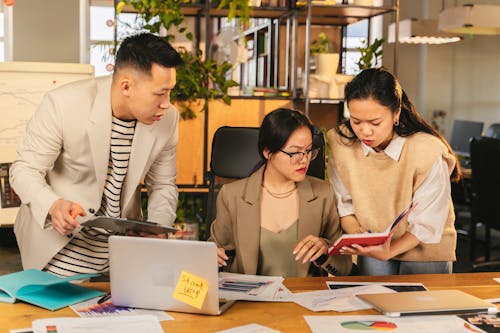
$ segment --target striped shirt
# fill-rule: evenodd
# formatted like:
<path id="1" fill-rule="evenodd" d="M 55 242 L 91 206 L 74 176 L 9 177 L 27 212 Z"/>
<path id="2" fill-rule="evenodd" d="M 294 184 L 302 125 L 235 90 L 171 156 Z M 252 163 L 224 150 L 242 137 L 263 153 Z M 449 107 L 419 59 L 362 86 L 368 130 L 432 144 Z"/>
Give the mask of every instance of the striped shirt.
<path id="1" fill-rule="evenodd" d="M 108 239 L 110 233 L 102 229 L 87 227 L 83 227 L 80 233 L 76 234 L 71 241 L 52 258 L 44 269 L 52 273 L 63 276 L 68 276 L 85 273 L 101 273 L 109 270 L 109 262 Z M 121 217 L 121 208 L 120 201 L 123 184 L 127 173 L 133 137 L 135 129 L 136 121 L 124 121 L 117 118 L 113 117 L 112 124 L 110 153 L 108 165 L 108 170 L 103 193 L 100 209 L 96 215 L 101 215 L 113 217 Z"/>

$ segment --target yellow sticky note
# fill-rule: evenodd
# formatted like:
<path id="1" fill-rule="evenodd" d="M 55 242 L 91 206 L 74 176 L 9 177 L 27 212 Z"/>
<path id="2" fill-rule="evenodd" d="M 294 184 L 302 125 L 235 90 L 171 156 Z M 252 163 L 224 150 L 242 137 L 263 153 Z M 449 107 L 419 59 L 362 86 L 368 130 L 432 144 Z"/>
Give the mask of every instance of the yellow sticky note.
<path id="1" fill-rule="evenodd" d="M 195 307 L 201 310 L 208 291 L 208 281 L 200 277 L 185 271 L 182 271 L 181 273 L 174 292 L 173 297 L 178 300 L 185 303 Z"/>

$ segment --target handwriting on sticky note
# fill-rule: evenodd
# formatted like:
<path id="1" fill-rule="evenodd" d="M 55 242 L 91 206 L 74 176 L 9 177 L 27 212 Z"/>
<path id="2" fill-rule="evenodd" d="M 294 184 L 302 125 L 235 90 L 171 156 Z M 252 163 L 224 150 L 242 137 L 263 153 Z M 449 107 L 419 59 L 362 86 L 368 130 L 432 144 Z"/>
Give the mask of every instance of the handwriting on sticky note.
<path id="1" fill-rule="evenodd" d="M 176 286 L 173 297 L 178 300 L 185 303 L 195 307 L 201 310 L 208 291 L 208 281 L 200 277 L 185 271 L 182 271 Z"/>

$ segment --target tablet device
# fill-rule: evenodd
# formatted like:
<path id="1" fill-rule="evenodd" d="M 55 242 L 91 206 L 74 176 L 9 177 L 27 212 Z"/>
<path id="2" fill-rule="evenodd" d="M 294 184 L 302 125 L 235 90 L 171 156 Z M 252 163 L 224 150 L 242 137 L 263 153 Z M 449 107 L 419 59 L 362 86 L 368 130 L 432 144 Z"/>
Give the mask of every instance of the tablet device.
<path id="1" fill-rule="evenodd" d="M 125 235 L 129 232 L 142 233 L 140 232 L 158 235 L 179 231 L 176 228 L 149 221 L 110 217 L 106 216 L 97 216 L 94 218 L 86 221 L 82 225 L 90 227 L 99 228 L 107 230 L 120 235 Z"/>

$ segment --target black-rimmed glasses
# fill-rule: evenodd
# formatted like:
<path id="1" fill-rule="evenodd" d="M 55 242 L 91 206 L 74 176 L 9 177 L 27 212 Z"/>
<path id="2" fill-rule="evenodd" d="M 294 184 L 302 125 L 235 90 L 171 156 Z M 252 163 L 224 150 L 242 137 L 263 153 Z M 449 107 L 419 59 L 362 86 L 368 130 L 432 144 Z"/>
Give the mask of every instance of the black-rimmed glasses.
<path id="1" fill-rule="evenodd" d="M 315 159 L 318 156 L 319 148 L 315 148 L 307 150 L 304 152 L 287 152 L 281 149 L 279 151 L 289 156 L 290 158 L 290 162 L 293 164 L 299 164 L 305 156 L 311 161 Z"/>

